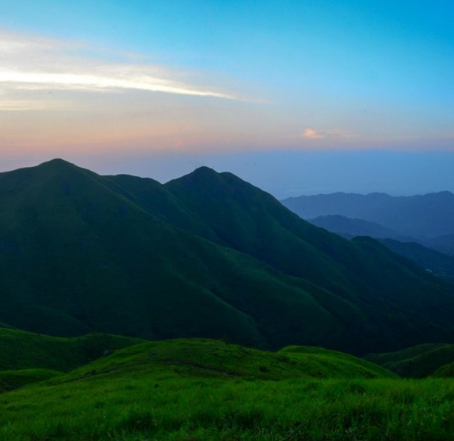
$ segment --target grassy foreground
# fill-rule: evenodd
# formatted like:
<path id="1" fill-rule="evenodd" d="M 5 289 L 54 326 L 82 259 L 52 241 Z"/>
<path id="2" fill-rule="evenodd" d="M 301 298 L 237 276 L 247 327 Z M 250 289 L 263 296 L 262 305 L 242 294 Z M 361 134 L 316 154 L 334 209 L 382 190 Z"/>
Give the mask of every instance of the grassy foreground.
<path id="1" fill-rule="evenodd" d="M 161 440 L 274 440 L 449 440 L 454 430 L 454 382 L 441 380 L 314 380 L 254 381 L 229 378 L 211 379 L 176 378 L 162 376 L 153 378 L 107 378 L 81 381 L 76 385 L 69 383 L 57 387 L 29 387 L 1 397 L 0 439 L 5 441 L 28 440 L 38 441 L 51 440 L 126 440 L 130 441 Z"/>
<path id="2" fill-rule="evenodd" d="M 338 352 L 314 348 L 287 348 L 277 353 L 256 350 L 209 340 L 178 340 L 163 342 L 150 342 L 121 350 L 65 374 L 0 395 L 0 441 L 101 440 L 138 441 L 167 440 L 184 441 L 283 440 L 450 440 L 454 429 L 454 381 L 441 379 L 404 380 L 375 365 Z"/>

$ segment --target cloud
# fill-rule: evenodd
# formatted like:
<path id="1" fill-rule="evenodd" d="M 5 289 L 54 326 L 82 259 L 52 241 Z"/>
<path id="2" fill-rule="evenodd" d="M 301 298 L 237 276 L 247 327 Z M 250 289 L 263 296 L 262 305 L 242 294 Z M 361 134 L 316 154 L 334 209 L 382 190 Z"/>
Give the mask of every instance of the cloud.
<path id="1" fill-rule="evenodd" d="M 123 76 L 93 74 L 83 73 L 77 73 L 29 72 L 25 72 L 18 70 L 8 70 L 0 68 L 0 83 L 13 85 L 17 89 L 17 85 L 23 85 L 22 89 L 27 89 L 29 85 L 33 85 L 33 89 L 37 90 L 41 88 L 50 89 L 94 90 L 96 91 L 121 89 L 138 90 L 153 92 L 161 92 L 166 93 L 228 99 L 236 99 L 232 95 L 208 90 L 203 90 L 192 88 L 188 85 L 152 77 L 143 73 L 139 76 L 132 75 L 123 77 Z"/>
<path id="2" fill-rule="evenodd" d="M 0 85 L 4 93 L 9 93 L 10 104 L 0 104 L 0 108 L 27 108 L 27 100 L 14 106 L 11 93 L 27 90 L 53 90 L 117 92 L 132 90 L 233 100 L 242 100 L 233 94 L 211 87 L 184 80 L 185 73 L 170 70 L 162 66 L 149 64 L 133 64 L 131 57 L 123 56 L 121 62 L 108 60 L 113 56 L 112 52 L 82 44 L 55 40 L 0 31 Z M 30 109 L 42 108 L 46 106 L 45 102 L 37 104 L 29 101 Z M 50 107 L 55 107 L 55 102 L 49 102 Z M 114 58 L 118 60 L 118 54 Z"/>
<path id="3" fill-rule="evenodd" d="M 314 140 L 314 139 L 335 138 L 353 138 L 359 135 L 354 133 L 343 131 L 317 131 L 310 128 L 306 128 L 303 133 L 303 138 Z"/>
<path id="4" fill-rule="evenodd" d="M 303 135 L 305 138 L 312 139 L 316 139 L 323 138 L 326 136 L 322 134 L 314 130 L 315 129 L 306 128 L 304 131 Z"/>
<path id="5" fill-rule="evenodd" d="M 45 110 L 56 109 L 64 107 L 68 103 L 61 101 L 52 101 L 24 100 L 18 99 L 8 100 L 0 99 L 0 112 L 5 111 L 12 112 L 16 111 Z"/>

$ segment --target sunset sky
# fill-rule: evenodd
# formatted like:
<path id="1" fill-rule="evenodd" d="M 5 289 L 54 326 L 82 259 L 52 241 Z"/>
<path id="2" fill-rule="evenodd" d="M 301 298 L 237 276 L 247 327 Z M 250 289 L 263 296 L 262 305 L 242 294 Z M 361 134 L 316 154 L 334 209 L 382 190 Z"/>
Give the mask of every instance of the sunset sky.
<path id="1" fill-rule="evenodd" d="M 104 174 L 121 172 L 153 177 L 163 182 L 204 165 L 233 172 L 280 197 L 332 191 L 385 191 L 394 194 L 411 194 L 454 189 L 454 5 L 448 1 L 246 0 L 158 0 L 154 1 L 124 0 L 0 0 L 0 171 L 32 165 L 58 156 Z"/>

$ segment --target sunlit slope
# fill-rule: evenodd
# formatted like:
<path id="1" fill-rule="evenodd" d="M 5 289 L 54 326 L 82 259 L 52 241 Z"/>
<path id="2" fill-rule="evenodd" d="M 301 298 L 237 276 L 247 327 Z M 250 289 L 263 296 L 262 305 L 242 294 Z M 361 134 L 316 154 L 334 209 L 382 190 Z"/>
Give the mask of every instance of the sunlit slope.
<path id="1" fill-rule="evenodd" d="M 314 417 L 325 423 L 324 412 L 335 416 L 341 408 L 351 423 L 358 418 L 365 418 L 365 408 L 357 416 L 352 401 L 364 396 L 373 401 L 378 395 L 376 388 L 386 386 L 391 398 L 370 410 L 382 425 L 388 420 L 387 412 L 382 412 L 394 397 L 398 398 L 401 392 L 393 389 L 399 380 L 391 373 L 378 366 L 344 354 L 315 348 L 293 347 L 274 353 L 205 339 L 179 339 L 145 343 L 116 351 L 87 365 L 39 384 L 25 386 L 21 389 L 0 395 L 0 439 L 11 441 L 26 439 L 75 441 L 82 439 L 100 440 L 117 439 L 128 441 L 143 439 L 178 440 L 187 439 L 213 440 L 218 439 L 275 439 L 276 435 L 292 433 L 302 439 L 316 427 L 326 434 L 334 430 L 344 433 L 343 417 L 333 423 L 333 429 L 313 423 Z"/>
<path id="2" fill-rule="evenodd" d="M 276 352 L 264 351 L 227 343 L 219 340 L 197 339 L 178 339 L 149 342 L 129 347 L 115 352 L 76 369 L 61 377 L 52 380 L 53 385 L 65 383 L 69 380 L 78 381 L 88 378 L 125 378 L 130 375 L 142 376 L 144 380 L 161 377 L 184 377 L 262 379 L 279 380 L 295 378 L 395 378 L 391 372 L 373 363 L 339 352 L 315 348 L 293 347 Z"/>
<path id="3" fill-rule="evenodd" d="M 268 194 L 228 173 L 220 174 L 205 168 L 163 186 L 155 181 L 126 176 L 102 177 L 61 160 L 54 160 L 36 167 L 0 174 L 0 202 L 4 208 L 0 214 L 0 322 L 32 331 L 67 336 L 99 331 L 148 338 L 207 337 L 222 338 L 252 346 L 275 348 L 298 344 L 323 346 L 360 354 L 391 350 L 423 342 L 454 341 L 454 290 L 372 241 L 357 240 L 351 243 L 301 220 Z"/>

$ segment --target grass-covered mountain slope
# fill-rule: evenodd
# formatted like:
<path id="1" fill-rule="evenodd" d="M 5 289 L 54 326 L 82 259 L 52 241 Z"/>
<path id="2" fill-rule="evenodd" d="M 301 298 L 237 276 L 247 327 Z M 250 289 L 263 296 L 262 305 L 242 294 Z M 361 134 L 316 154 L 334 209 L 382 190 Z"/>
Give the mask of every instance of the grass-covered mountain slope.
<path id="1" fill-rule="evenodd" d="M 0 440 L 16 441 L 28 439 L 74 441 L 84 439 L 95 441 L 111 439 L 126 441 L 141 440 L 197 440 L 201 441 L 230 440 L 269 441 L 278 439 L 369 440 L 405 440 L 448 439 L 454 427 L 452 416 L 454 383 L 448 380 L 402 381 L 382 368 L 351 356 L 318 348 L 290 347 L 274 353 L 227 344 L 222 341 L 182 339 L 173 341 L 150 342 L 119 350 L 64 375 L 0 395 Z"/>
<path id="2" fill-rule="evenodd" d="M 52 384 L 62 384 L 84 376 L 103 375 L 114 370 L 117 374 L 126 376 L 135 374 L 155 376 L 159 374 L 174 374 L 207 377 L 237 377 L 254 379 L 317 378 L 385 378 L 394 376 L 390 371 L 370 362 L 339 352 L 320 348 L 298 346 L 288 347 L 277 353 L 257 350 L 214 340 L 181 339 L 152 342 L 120 336 L 93 334 L 75 338 L 61 338 L 14 330 L 4 330 L 0 335 L 0 392 L 6 392 L 23 386 L 27 384 L 41 382 L 59 376 Z M 62 374 L 71 371 L 67 376 Z"/>
<path id="3" fill-rule="evenodd" d="M 0 371 L 24 370 L 33 369 L 47 369 L 67 372 L 79 366 L 84 365 L 114 350 L 142 343 L 142 339 L 103 334 L 92 334 L 71 338 L 64 338 L 26 332 L 20 329 L 0 329 Z"/>
<path id="4" fill-rule="evenodd" d="M 417 243 L 408 242 L 404 242 L 388 239 L 381 239 L 380 242 L 395 253 L 402 255 L 415 262 L 421 267 L 427 270 L 449 282 L 454 283 L 454 257 L 443 253 L 441 253 Z"/>
<path id="5" fill-rule="evenodd" d="M 37 368 L 37 369 L 2 370 L 0 370 L 0 394 L 14 390 L 30 384 L 43 382 L 62 374 L 62 372 L 50 369 Z"/>
<path id="6" fill-rule="evenodd" d="M 394 372 L 403 377 L 420 378 L 431 376 L 435 374 L 435 376 L 452 376 L 447 374 L 448 370 L 444 366 L 454 363 L 454 345 L 450 344 L 424 344 L 398 351 L 387 353 L 367 355 L 366 359 L 382 366 Z M 446 375 L 438 375 L 443 370 Z"/>
<path id="7" fill-rule="evenodd" d="M 454 282 L 454 257 L 438 251 L 418 243 L 414 239 L 400 235 L 391 230 L 374 223 L 356 219 L 351 219 L 344 216 L 334 215 L 328 215 L 309 220 L 310 223 L 346 238 L 351 239 L 358 236 L 369 236 L 376 239 L 394 252 L 403 256 L 415 262 L 421 267 L 427 270 L 449 282 Z M 433 244 L 436 238 L 429 245 Z"/>
<path id="8" fill-rule="evenodd" d="M 54 385 L 70 380 L 100 375 L 109 375 L 114 371 L 116 376 L 137 373 L 144 375 L 174 375 L 194 377 L 236 377 L 246 379 L 260 379 L 279 380 L 293 378 L 393 378 L 394 374 L 378 365 L 350 355 L 335 351 L 321 348 L 299 346 L 287 347 L 277 352 L 264 351 L 227 343 L 221 340 L 195 339 L 178 339 L 144 343 L 120 350 L 78 368 L 63 377 L 53 380 Z"/>
<path id="9" fill-rule="evenodd" d="M 252 346 L 278 348 L 291 344 L 324 346 L 354 353 L 383 352 L 423 342 L 454 341 L 454 290 L 374 241 L 347 241 L 301 220 L 268 194 L 229 173 L 218 173 L 206 168 L 199 169 L 189 175 L 162 185 L 152 180 L 125 176 L 103 177 L 59 159 L 35 167 L 0 174 L 0 310 L 0 322 L 31 331 L 66 336 L 103 332 L 149 338 L 204 337 L 223 338 Z"/>

